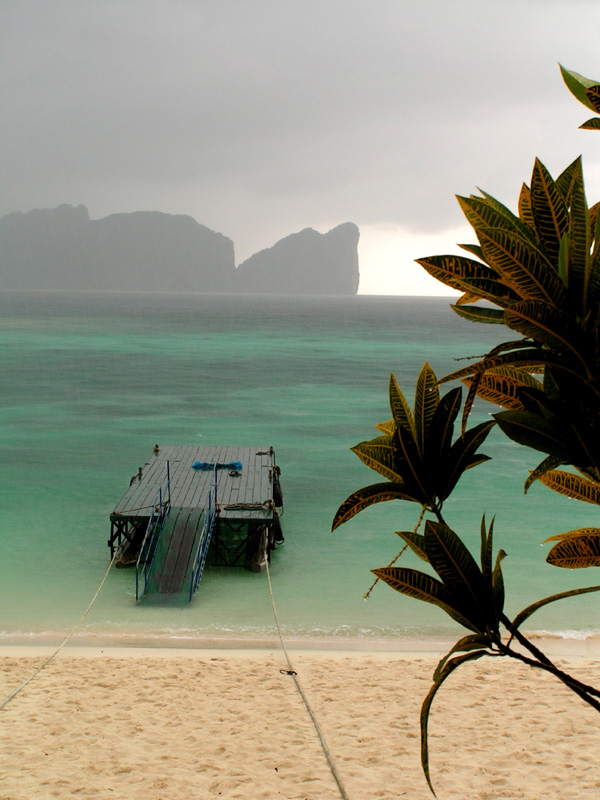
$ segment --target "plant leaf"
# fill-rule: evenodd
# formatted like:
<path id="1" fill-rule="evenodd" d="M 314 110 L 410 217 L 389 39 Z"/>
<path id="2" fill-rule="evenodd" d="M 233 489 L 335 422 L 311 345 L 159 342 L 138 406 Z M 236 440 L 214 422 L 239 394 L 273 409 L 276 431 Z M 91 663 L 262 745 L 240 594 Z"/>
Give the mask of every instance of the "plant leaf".
<path id="1" fill-rule="evenodd" d="M 375 428 L 385 434 L 390 436 L 394 434 L 396 427 L 394 420 L 392 419 L 376 425 Z"/>
<path id="2" fill-rule="evenodd" d="M 573 535 L 558 542 L 548 553 L 546 560 L 551 565 L 569 569 L 576 569 L 594 566 L 600 566 L 600 532 L 592 533 Z"/>
<path id="3" fill-rule="evenodd" d="M 557 493 L 586 502 L 600 505 L 600 484 L 594 482 L 576 474 L 562 470 L 553 470 L 547 472 L 539 478 L 542 483 Z"/>
<path id="4" fill-rule="evenodd" d="M 562 460 L 555 456 L 550 455 L 541 462 L 530 474 L 524 485 L 524 494 L 526 494 L 533 483 L 537 480 L 541 479 L 543 475 L 554 469 L 557 466 L 562 463 Z"/>
<path id="5" fill-rule="evenodd" d="M 581 103 L 585 105 L 593 111 L 597 110 L 586 95 L 586 90 L 596 85 L 598 82 L 587 78 L 574 71 L 565 68 L 559 64 L 562 76 L 565 83 L 571 92 Z"/>
<path id="6" fill-rule="evenodd" d="M 596 83 L 596 84 L 590 87 L 586 88 L 585 93 L 586 98 L 597 113 L 600 113 L 600 84 Z"/>
<path id="7" fill-rule="evenodd" d="M 434 698 L 438 690 L 450 674 L 462 664 L 472 660 L 476 660 L 484 656 L 490 654 L 485 650 L 476 650 L 446 661 L 442 668 L 439 671 L 438 679 L 434 682 L 422 705 L 420 717 L 421 727 L 421 760 L 422 768 L 431 792 L 435 795 L 429 771 L 428 746 L 428 723 L 431 706 Z"/>
<path id="8" fill-rule="evenodd" d="M 517 629 L 534 613 L 541 608 L 550 603 L 573 596 L 593 592 L 600 591 L 600 586 L 591 586 L 593 587 L 582 588 L 571 590 L 553 595 L 538 601 L 522 610 L 515 618 L 512 623 L 511 630 Z"/>
<path id="9" fill-rule="evenodd" d="M 530 188 L 523 182 L 521 189 L 518 202 L 518 210 L 520 219 L 534 232 L 535 228 L 531 204 L 531 197 Z"/>
<path id="10" fill-rule="evenodd" d="M 579 126 L 580 129 L 595 130 L 600 130 L 600 117 L 595 117 L 586 121 L 586 122 Z"/>
<path id="11" fill-rule="evenodd" d="M 458 641 L 443 658 L 439 662 L 434 672 L 433 679 L 436 682 L 439 678 L 443 668 L 449 659 L 457 652 L 469 652 L 475 650 L 480 650 L 489 647 L 493 645 L 493 641 L 489 636 L 478 634 L 469 634 Z M 493 653 L 488 654 L 493 656 Z"/>
<path id="12" fill-rule="evenodd" d="M 531 180 L 531 203 L 535 227 L 540 240 L 543 244 L 545 250 L 553 263 L 557 263 L 560 244 L 563 234 L 567 232 L 569 224 L 569 217 L 565 201 L 555 184 L 549 172 L 540 160 L 536 157 Z"/>
<path id="13" fill-rule="evenodd" d="M 418 377 L 415 390 L 414 420 L 417 445 L 422 457 L 425 452 L 428 431 L 436 409 L 440 401 L 439 390 L 436 375 L 426 361 Z"/>
<path id="14" fill-rule="evenodd" d="M 574 289 L 579 301 L 579 311 L 584 317 L 588 307 L 589 283 L 590 278 L 589 269 L 591 262 L 589 256 L 591 244 L 591 224 L 589 211 L 585 195 L 581 158 L 574 161 L 573 177 L 570 194 L 570 207 L 568 237 L 568 256 L 567 260 L 570 275 L 569 282 L 574 284 Z"/>
<path id="15" fill-rule="evenodd" d="M 492 415 L 501 429 L 510 438 L 518 443 L 556 457 L 567 464 L 570 459 L 564 445 L 563 429 L 549 420 L 529 411 L 521 410 L 509 410 Z"/>
<path id="16" fill-rule="evenodd" d="M 480 307 L 469 305 L 461 305 L 457 304 L 451 305 L 452 309 L 461 317 L 471 322 L 476 322 L 490 324 L 504 324 L 504 311 L 486 307 Z"/>
<path id="17" fill-rule="evenodd" d="M 505 550 L 500 549 L 497 554 L 495 565 L 492 574 L 492 590 L 495 614 L 496 625 L 500 619 L 503 611 L 505 595 L 504 584 L 501 567 L 501 563 L 506 556 Z"/>
<path id="18" fill-rule="evenodd" d="M 489 598 L 481 572 L 475 560 L 459 536 L 446 525 L 428 520 L 425 525 L 424 538 L 424 545 L 430 564 L 440 577 L 452 600 L 452 605 L 460 610 L 471 622 L 472 628 L 479 632 L 484 632 L 489 618 Z"/>
<path id="19" fill-rule="evenodd" d="M 472 293 L 483 299 L 489 300 L 503 307 L 508 304 L 519 299 L 519 295 L 501 283 L 499 274 L 481 263 L 461 256 L 451 255 L 442 255 L 416 259 L 416 263 L 420 264 L 431 276 L 451 287 L 465 293 Z"/>
<path id="20" fill-rule="evenodd" d="M 372 570 L 375 575 L 395 590 L 408 596 L 437 606 L 464 627 L 476 633 L 480 632 L 460 608 L 456 608 L 452 598 L 447 590 L 440 581 L 427 574 L 415 569 L 404 567 L 386 567 Z"/>
<path id="21" fill-rule="evenodd" d="M 371 440 L 360 443 L 351 449 L 367 466 L 376 471 L 392 482 L 402 483 L 402 478 L 395 470 L 392 443 L 392 436 L 382 436 Z"/>
<path id="22" fill-rule="evenodd" d="M 506 325 L 526 337 L 547 345 L 561 353 L 569 351 L 576 357 L 585 370 L 587 366 L 582 351 L 585 345 L 581 329 L 576 326 L 569 315 L 542 301 L 536 300 L 530 300 L 517 303 L 505 312 Z"/>
<path id="23" fill-rule="evenodd" d="M 404 395 L 393 374 L 391 373 L 389 387 L 389 400 L 394 422 L 397 427 L 402 427 L 411 432 L 414 439 L 415 436 L 415 425 L 413 415 Z"/>
<path id="24" fill-rule="evenodd" d="M 542 384 L 523 369 L 508 367 L 501 367 L 482 374 L 477 390 L 477 396 L 487 401 L 508 409 L 519 409 L 524 407 L 518 397 L 520 387 L 526 386 L 542 389 Z M 467 378 L 462 380 L 467 386 L 471 386 L 474 378 Z"/>
<path id="25" fill-rule="evenodd" d="M 600 528 L 592 527 L 587 527 L 573 530 L 548 537 L 544 539 L 544 543 L 552 541 L 562 541 L 579 537 L 594 536 L 600 536 Z"/>
<path id="26" fill-rule="evenodd" d="M 422 535 L 417 533 L 414 531 L 396 531 L 397 535 L 401 537 L 408 545 L 415 554 L 422 560 L 428 563 L 430 562 L 424 547 L 424 539 Z"/>
<path id="27" fill-rule="evenodd" d="M 479 238 L 487 261 L 500 275 L 503 282 L 524 300 L 538 299 L 559 307 L 566 304 L 566 295 L 564 286 L 555 269 L 545 254 L 532 243 L 512 232 L 501 228 L 485 228 L 478 231 Z"/>
<path id="28" fill-rule="evenodd" d="M 458 246 L 462 249 L 476 256 L 479 260 L 483 260 L 483 253 L 479 244 L 459 244 Z"/>
<path id="29" fill-rule="evenodd" d="M 494 420 L 489 420 L 468 430 L 458 439 L 453 444 L 443 465 L 440 465 L 440 475 L 444 476 L 444 484 L 440 484 L 440 499 L 444 499 L 449 496 L 465 471 L 469 468 L 488 459 L 480 455 L 474 464 L 473 457 L 488 435 L 494 424 Z"/>
<path id="30" fill-rule="evenodd" d="M 424 463 L 427 470 L 436 473 L 439 464 L 444 455 L 451 447 L 455 421 L 460 409 L 462 393 L 461 387 L 456 387 L 444 395 L 435 408 L 430 424 L 424 448 Z"/>
<path id="31" fill-rule="evenodd" d="M 378 503 L 398 499 L 420 502 L 407 491 L 403 483 L 395 483 L 385 482 L 367 486 L 352 493 L 339 508 L 333 520 L 332 531 L 369 506 Z"/>

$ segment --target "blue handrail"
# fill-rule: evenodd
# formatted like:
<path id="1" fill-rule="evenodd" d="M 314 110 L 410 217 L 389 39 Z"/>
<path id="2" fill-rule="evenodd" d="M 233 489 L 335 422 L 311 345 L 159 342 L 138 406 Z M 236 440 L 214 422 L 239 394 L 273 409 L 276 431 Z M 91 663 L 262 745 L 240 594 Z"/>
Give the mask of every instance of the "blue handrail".
<path id="1" fill-rule="evenodd" d="M 197 589 L 201 579 L 204 567 L 216 516 L 217 504 L 217 472 L 215 466 L 213 483 L 209 491 L 205 503 L 203 511 L 203 523 L 198 542 L 192 568 L 189 599 L 191 601 Z"/>
<path id="2" fill-rule="evenodd" d="M 163 486 L 161 485 L 155 498 L 153 510 L 149 521 L 136 564 L 136 601 L 138 601 L 141 595 L 145 592 L 156 554 L 158 539 L 165 519 L 171 507 L 170 480 L 170 466 L 167 460 L 167 475 L 163 502 Z M 140 593 L 140 574 L 143 570 L 143 587 Z"/>

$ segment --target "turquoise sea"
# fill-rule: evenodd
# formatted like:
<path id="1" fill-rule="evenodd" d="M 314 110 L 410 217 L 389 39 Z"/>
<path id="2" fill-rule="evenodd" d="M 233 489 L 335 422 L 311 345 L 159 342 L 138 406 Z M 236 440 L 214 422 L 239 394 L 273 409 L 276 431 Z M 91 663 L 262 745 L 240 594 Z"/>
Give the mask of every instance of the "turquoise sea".
<path id="1" fill-rule="evenodd" d="M 154 444 L 273 445 L 282 471 L 285 544 L 272 555 L 271 575 L 279 619 L 286 636 L 378 639 L 459 634 L 459 628 L 440 611 L 379 585 L 368 602 L 362 598 L 372 579 L 370 569 L 388 564 L 402 544 L 393 531 L 414 527 L 419 509 L 411 503 L 387 503 L 367 510 L 334 533 L 329 532 L 334 511 L 351 491 L 379 479 L 348 448 L 377 434 L 373 425 L 388 418 L 387 387 L 391 370 L 409 396 L 425 359 L 440 376 L 456 367 L 454 357 L 479 354 L 506 336 L 502 328 L 466 324 L 451 311 L 448 299 L 404 297 L 309 298 L 0 292 L 1 455 L 0 510 L 0 643 L 60 641 L 78 621 L 101 582 L 109 562 L 109 514 L 139 466 L 149 458 Z M 557 496 L 539 484 L 523 495 L 526 472 L 541 460 L 535 452 L 521 450 L 494 429 L 483 450 L 494 460 L 467 473 L 445 508 L 446 519 L 477 551 L 481 515 L 495 516 L 496 545 L 509 553 L 503 564 L 511 613 L 548 594 L 598 582 L 593 570 L 568 572 L 545 565 L 544 537 L 577 527 L 598 524 L 598 509 Z M 275 630 L 266 574 L 208 567 L 194 602 L 186 607 L 137 606 L 133 571 L 113 569 L 80 629 L 84 636 L 125 640 L 131 633 L 155 641 L 167 636 L 180 643 L 200 638 L 275 637 Z M 600 631 L 600 599 L 592 594 L 551 606 L 531 618 L 530 628 L 580 638 Z M 474 423 L 494 410 L 483 403 L 476 407 Z"/>

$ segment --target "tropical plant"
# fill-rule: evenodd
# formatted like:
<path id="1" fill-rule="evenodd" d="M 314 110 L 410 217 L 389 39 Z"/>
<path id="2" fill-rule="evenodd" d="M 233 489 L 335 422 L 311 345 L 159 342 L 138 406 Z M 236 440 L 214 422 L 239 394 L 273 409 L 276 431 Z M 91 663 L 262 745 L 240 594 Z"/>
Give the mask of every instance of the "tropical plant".
<path id="1" fill-rule="evenodd" d="M 417 260 L 432 276 L 462 293 L 452 309 L 468 321 L 506 326 L 514 336 L 439 381 L 426 363 L 417 382 L 413 412 L 392 375 L 389 390 L 392 419 L 377 426 L 382 435 L 352 448 L 362 461 L 388 480 L 353 492 L 334 515 L 333 530 L 373 503 L 395 499 L 417 502 L 422 510 L 414 530 L 398 532 L 405 545 L 388 567 L 373 570 L 375 576 L 403 594 L 438 606 L 469 631 L 439 663 L 421 710 L 421 756 L 424 773 L 433 793 L 428 760 L 428 721 L 431 704 L 440 686 L 459 665 L 485 656 L 510 657 L 553 674 L 588 704 L 600 712 L 600 691 L 565 674 L 519 630 L 535 611 L 557 600 L 600 590 L 600 585 L 571 590 L 539 600 L 509 620 L 504 611 L 503 550 L 493 557 L 493 526 L 482 519 L 480 566 L 476 562 L 459 535 L 446 524 L 441 509 L 465 470 L 488 460 L 477 452 L 494 423 L 511 439 L 544 455 L 525 481 L 525 493 L 536 479 L 560 494 L 600 506 L 600 203 L 587 207 L 581 159 L 575 160 L 554 180 L 544 165 L 536 159 L 529 185 L 522 185 L 516 214 L 486 192 L 457 199 L 478 240 L 476 244 L 460 245 L 470 256 L 434 256 Z M 600 566 L 600 528 L 588 527 L 551 536 L 546 540 L 556 542 L 547 555 L 548 563 L 569 568 Z M 560 67 L 569 90 L 589 108 L 600 113 L 600 84 Z M 468 430 L 468 419 L 476 396 L 503 407 L 490 421 Z M 461 388 L 453 389 L 441 398 L 438 385 L 459 378 L 469 387 L 463 410 L 461 435 L 452 443 L 454 424 L 461 405 Z M 408 547 L 438 575 L 393 564 Z M 580 127 L 600 130 L 600 118 L 593 118 Z M 426 519 L 422 535 L 418 530 L 428 513 L 436 519 Z"/>
<path id="2" fill-rule="evenodd" d="M 372 504 L 392 500 L 407 500 L 422 506 L 416 527 L 411 531 L 397 532 L 406 545 L 387 567 L 372 570 L 376 577 L 407 596 L 436 605 L 469 631 L 440 661 L 434 674 L 433 683 L 421 709 L 421 757 L 424 773 L 432 791 L 428 752 L 428 722 L 431 705 L 440 686 L 459 665 L 486 656 L 506 656 L 551 673 L 589 704 L 600 712 L 600 691 L 577 680 L 557 667 L 521 633 L 520 627 L 537 610 L 557 600 L 600 590 L 600 586 L 575 589 L 545 598 L 527 607 L 511 620 L 504 614 L 504 584 L 501 565 L 506 553 L 502 550 L 493 555 L 493 521 L 487 528 L 484 517 L 481 522 L 481 549 L 479 566 L 461 539 L 446 523 L 442 514 L 443 505 L 466 470 L 490 460 L 478 451 L 495 423 L 492 419 L 464 432 L 453 442 L 454 427 L 461 405 L 462 388 L 458 387 L 440 396 L 438 381 L 431 367 L 425 363 L 416 382 L 414 410 L 410 407 L 394 376 L 390 377 L 389 394 L 392 419 L 375 426 L 383 435 L 358 444 L 352 449 L 365 464 L 388 480 L 354 491 L 339 508 L 333 522 L 333 530 Z M 408 567 L 394 567 L 394 563 L 408 547 L 438 575 Z M 426 513 L 436 517 L 425 521 L 423 535 L 418 532 Z"/>

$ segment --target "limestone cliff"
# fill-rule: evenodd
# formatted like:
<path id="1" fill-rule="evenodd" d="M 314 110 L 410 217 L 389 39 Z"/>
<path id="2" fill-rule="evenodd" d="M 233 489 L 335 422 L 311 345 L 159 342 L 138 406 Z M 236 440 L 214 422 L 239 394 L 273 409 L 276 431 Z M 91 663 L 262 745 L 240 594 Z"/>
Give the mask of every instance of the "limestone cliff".
<path id="1" fill-rule="evenodd" d="M 190 217 L 156 212 L 141 212 L 114 214 L 99 220 L 90 220 L 86 207 L 62 205 L 57 208 L 11 213 L 0 220 L 0 289 L 34 289 L 174 292 L 308 294 L 356 295 L 359 280 L 357 246 L 360 232 L 354 223 L 343 223 L 324 235 L 309 228 L 289 236 L 248 259 L 236 271 L 233 242 L 222 234 L 213 232 Z"/>
<path id="2" fill-rule="evenodd" d="M 353 295 L 357 292 L 359 281 L 358 253 L 359 229 L 355 224 L 348 222 L 334 228 L 324 235 L 309 228 L 284 238 L 271 247 L 252 256 L 238 267 L 238 289 L 243 292 L 260 294 L 267 293 L 284 294 Z"/>

